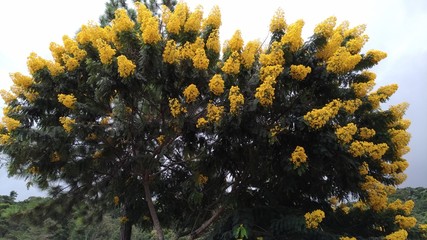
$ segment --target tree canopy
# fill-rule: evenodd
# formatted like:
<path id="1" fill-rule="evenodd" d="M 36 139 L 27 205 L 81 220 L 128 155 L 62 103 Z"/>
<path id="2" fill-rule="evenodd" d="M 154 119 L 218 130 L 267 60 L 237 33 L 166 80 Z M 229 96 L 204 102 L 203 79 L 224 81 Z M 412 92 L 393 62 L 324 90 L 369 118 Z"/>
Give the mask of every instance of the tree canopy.
<path id="1" fill-rule="evenodd" d="M 128 7 L 125 1 L 111 1 L 101 24 L 91 23 L 82 26 L 75 37 L 63 36 L 63 44 L 51 43 L 52 60 L 43 59 L 35 53 L 30 54 L 27 63 L 30 77 L 17 72 L 10 75 L 14 84 L 9 91 L 0 92 L 6 104 L 1 127 L 1 151 L 9 156 L 8 169 L 11 175 L 25 176 L 30 183 L 49 190 L 53 196 L 73 205 L 84 202 L 100 213 L 113 208 L 121 208 L 122 239 L 130 239 L 132 225 L 154 226 L 159 239 L 163 239 L 162 225 L 173 228 L 179 237 L 229 239 L 244 232 L 247 238 L 282 239 L 360 239 L 375 237 L 402 239 L 417 222 L 410 214 L 413 205 L 412 201 L 388 203 L 388 196 L 405 178 L 404 171 L 409 164 L 403 157 L 408 151 L 409 134 L 406 130 L 411 123 L 403 117 L 407 107 L 405 103 L 389 107 L 383 105 L 397 89 L 396 83 L 374 89 L 376 74 L 368 70 L 386 57 L 386 53 L 376 50 L 361 51 L 368 39 L 364 25 L 350 27 L 348 21 L 336 25 L 336 17 L 331 17 L 317 25 L 312 36 L 305 41 L 301 36 L 304 20 L 287 25 L 282 10 L 277 11 L 270 24 L 270 42 L 249 41 L 245 43 L 239 30 L 221 48 L 219 30 L 222 23 L 220 9 L 215 6 L 205 18 L 201 6 L 191 11 L 185 2 L 160 6 L 154 0 L 146 3 L 135 2 L 134 7 Z"/>

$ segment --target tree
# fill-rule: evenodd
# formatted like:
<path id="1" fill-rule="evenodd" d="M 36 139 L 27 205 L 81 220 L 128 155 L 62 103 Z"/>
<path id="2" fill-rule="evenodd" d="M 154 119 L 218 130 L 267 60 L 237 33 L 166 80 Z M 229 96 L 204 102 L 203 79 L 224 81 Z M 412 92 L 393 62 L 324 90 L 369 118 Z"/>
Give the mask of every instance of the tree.
<path id="1" fill-rule="evenodd" d="M 347 21 L 337 26 L 334 16 L 317 25 L 313 36 L 304 42 L 301 33 L 304 22 L 300 20 L 287 26 L 281 10 L 277 12 L 270 25 L 271 41 L 265 46 L 256 41 L 244 42 L 238 30 L 226 44 L 221 55 L 219 42 L 220 12 L 216 6 L 204 20 L 202 8 L 197 8 L 191 12 L 185 3 L 159 9 L 155 2 L 135 4 L 135 10 L 129 9 L 124 1 L 112 1 L 100 25 L 92 24 L 84 25 L 74 38 L 64 36 L 62 45 L 51 43 L 53 61 L 43 59 L 32 53 L 28 59 L 29 76 L 16 73 L 11 75 L 14 85 L 9 92 L 1 92 L 6 105 L 1 138 L 1 150 L 9 156 L 9 174 L 23 176 L 43 188 L 49 188 L 54 196 L 66 196 L 70 205 L 82 200 L 101 212 L 114 207 L 122 208 L 121 239 L 130 239 L 132 224 L 148 222 L 153 225 L 159 239 L 164 239 L 161 224 L 175 228 L 178 236 L 196 238 L 208 233 L 214 239 L 229 239 L 237 229 L 250 238 L 332 238 L 350 236 L 366 237 L 407 234 L 405 228 L 413 227 L 410 216 L 410 202 L 391 205 L 387 204 L 387 197 L 404 179 L 407 163 L 403 156 L 408 150 L 409 135 L 406 130 L 411 122 L 402 118 L 408 105 L 402 104 L 385 109 L 381 105 L 398 89 L 395 84 L 373 90 L 376 75 L 367 70 L 387 56 L 379 50 L 360 52 L 368 37 L 364 35 L 365 25 L 350 28 Z M 361 201 L 354 206 L 348 204 L 353 198 Z M 344 221 L 360 227 L 351 228 Z M 109 9 L 119 7 L 113 14 Z M 354 218 L 354 214 L 367 217 Z"/>

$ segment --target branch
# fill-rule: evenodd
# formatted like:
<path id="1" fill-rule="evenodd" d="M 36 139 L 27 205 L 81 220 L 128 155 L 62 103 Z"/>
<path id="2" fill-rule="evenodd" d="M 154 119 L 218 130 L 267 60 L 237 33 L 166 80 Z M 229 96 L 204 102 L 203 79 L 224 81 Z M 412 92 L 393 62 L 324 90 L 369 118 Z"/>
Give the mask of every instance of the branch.
<path id="1" fill-rule="evenodd" d="M 189 234 L 190 239 L 195 239 L 201 235 L 213 222 L 217 219 L 224 210 L 225 208 L 222 206 L 219 207 L 219 208 L 214 211 L 213 212 L 211 218 L 210 218 L 204 222 L 201 226 Z"/>

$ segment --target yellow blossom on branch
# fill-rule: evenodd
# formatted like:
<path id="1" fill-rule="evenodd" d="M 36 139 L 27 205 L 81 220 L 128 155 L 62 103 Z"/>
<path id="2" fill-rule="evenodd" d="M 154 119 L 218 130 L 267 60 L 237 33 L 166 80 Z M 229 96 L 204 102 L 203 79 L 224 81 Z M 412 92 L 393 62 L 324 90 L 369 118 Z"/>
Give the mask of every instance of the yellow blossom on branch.
<path id="1" fill-rule="evenodd" d="M 345 47 L 341 47 L 328 59 L 327 64 L 327 70 L 334 73 L 339 74 L 343 74 L 348 72 L 354 69 L 357 64 L 359 63 L 362 58 L 359 54 L 352 55 Z"/>
<path id="2" fill-rule="evenodd" d="M 370 129 L 365 127 L 363 127 L 359 129 L 359 137 L 362 139 L 368 139 L 374 136 L 375 136 L 376 133 L 374 129 Z"/>
<path id="3" fill-rule="evenodd" d="M 178 99 L 174 98 L 170 98 L 172 99 L 169 99 L 169 105 L 170 111 L 173 117 L 176 117 L 182 113 L 184 113 L 186 112 L 186 108 L 182 106 Z"/>
<path id="4" fill-rule="evenodd" d="M 222 106 L 217 106 L 211 103 L 208 103 L 207 110 L 207 114 L 206 116 L 208 121 L 214 123 L 219 123 L 219 122 L 221 119 L 222 115 L 224 111 L 224 107 Z"/>
<path id="5" fill-rule="evenodd" d="M 244 103 L 244 97 L 242 93 L 240 93 L 240 88 L 237 86 L 232 86 L 230 89 L 228 98 L 230 102 L 230 113 L 232 114 L 236 114 L 240 108 Z"/>
<path id="6" fill-rule="evenodd" d="M 202 48 L 198 48 L 198 50 L 197 48 L 193 57 L 192 56 L 193 65 L 196 69 L 205 70 L 207 69 L 209 64 L 209 60 L 206 55 L 205 50 Z"/>
<path id="7" fill-rule="evenodd" d="M 408 234 L 408 232 L 406 230 L 402 229 L 397 231 L 396 231 L 390 234 L 385 237 L 385 240 L 407 240 Z"/>
<path id="8" fill-rule="evenodd" d="M 333 28 L 335 27 L 337 18 L 335 16 L 331 16 L 320 23 L 315 27 L 314 32 L 316 34 L 322 36 L 326 38 L 330 38 L 332 36 L 333 32 Z"/>
<path id="9" fill-rule="evenodd" d="M 228 74 L 238 74 L 240 70 L 240 54 L 239 56 L 238 52 L 232 52 L 232 53 L 228 59 L 226 61 L 221 69 L 224 72 Z"/>
<path id="10" fill-rule="evenodd" d="M 357 130 L 357 126 L 353 123 L 350 123 L 346 125 L 346 126 L 338 128 L 335 130 L 335 134 L 339 141 L 345 144 L 350 142 L 353 138 L 353 135 L 356 134 Z"/>
<path id="11" fill-rule="evenodd" d="M 366 52 L 365 57 L 369 59 L 375 64 L 376 64 L 383 59 L 387 57 L 387 54 L 384 52 L 377 50 L 368 50 L 370 51 Z"/>
<path id="12" fill-rule="evenodd" d="M 291 65 L 290 68 L 290 74 L 293 79 L 298 80 L 304 80 L 309 73 L 311 72 L 311 68 L 307 66 L 307 67 L 303 65 Z"/>
<path id="13" fill-rule="evenodd" d="M 60 122 L 63 126 L 64 130 L 68 133 L 70 133 L 71 132 L 76 121 L 73 119 L 69 117 L 60 117 L 59 120 Z"/>
<path id="14" fill-rule="evenodd" d="M 361 106 L 363 102 L 359 99 L 353 99 L 355 100 L 351 100 L 343 101 L 342 104 L 342 109 L 343 107 L 345 111 L 350 114 L 354 114 L 355 111 Z"/>
<path id="15" fill-rule="evenodd" d="M 364 177 L 366 181 L 361 184 L 362 191 L 363 190 L 367 193 L 368 197 L 368 203 L 371 208 L 375 211 L 380 211 L 386 208 L 387 207 L 387 203 L 388 197 L 387 190 L 384 184 L 383 184 L 374 178 L 374 177 L 368 175 Z"/>
<path id="16" fill-rule="evenodd" d="M 208 16 L 204 21 L 203 24 L 203 28 L 205 28 L 209 26 L 215 29 L 218 29 L 221 25 L 221 14 L 220 10 L 218 6 L 214 6 Z"/>
<path id="17" fill-rule="evenodd" d="M 274 97 L 274 93 L 275 89 L 272 85 L 272 82 L 268 81 L 264 81 L 256 90 L 255 96 L 259 101 L 260 104 L 265 107 L 270 106 L 273 104 Z"/>
<path id="18" fill-rule="evenodd" d="M 97 39 L 95 43 L 95 47 L 96 47 L 99 53 L 100 60 L 102 63 L 106 65 L 111 63 L 112 61 L 112 57 L 116 54 L 116 50 L 111 47 L 108 43 L 101 39 Z"/>
<path id="19" fill-rule="evenodd" d="M 249 41 L 245 46 L 241 54 L 241 62 L 243 66 L 247 69 L 250 69 L 255 61 L 255 57 L 258 52 L 259 52 L 260 42 L 258 41 Z"/>
<path id="20" fill-rule="evenodd" d="M 325 213 L 321 210 L 318 209 L 310 213 L 311 212 L 309 212 L 304 215 L 306 223 L 306 228 L 309 229 L 317 229 L 319 225 L 323 220 L 325 217 Z"/>
<path id="21" fill-rule="evenodd" d="M 418 220 L 414 217 L 408 217 L 400 215 L 396 215 L 395 218 L 395 224 L 400 225 L 398 226 L 402 229 L 408 229 L 412 228 L 416 225 L 417 221 Z"/>
<path id="22" fill-rule="evenodd" d="M 299 49 L 300 49 L 303 44 L 303 40 L 301 36 L 302 29 L 304 25 L 304 21 L 303 20 L 299 20 L 294 23 L 290 25 L 289 26 L 285 34 L 281 39 L 281 43 L 285 45 L 288 44 L 291 52 L 295 52 Z"/>
<path id="23" fill-rule="evenodd" d="M 66 107 L 72 109 L 74 108 L 74 105 L 77 100 L 73 94 L 58 94 L 58 101 Z"/>
<path id="24" fill-rule="evenodd" d="M 199 128 L 201 128 L 207 125 L 208 123 L 208 121 L 206 119 L 202 117 L 203 118 L 199 118 L 197 121 L 196 127 Z"/>
<path id="25" fill-rule="evenodd" d="M 278 32 L 282 31 L 284 32 L 287 26 L 286 22 L 285 21 L 284 12 L 283 10 L 279 8 L 275 13 L 275 14 L 271 20 L 270 25 L 270 32 L 275 33 L 273 32 Z"/>
<path id="26" fill-rule="evenodd" d="M 7 116 L 3 116 L 2 121 L 4 125 L 8 131 L 9 132 L 11 132 L 18 128 L 21 124 L 19 120 L 14 119 Z"/>
<path id="27" fill-rule="evenodd" d="M 291 155 L 291 161 L 295 167 L 299 167 L 300 165 L 305 163 L 307 160 L 307 156 L 303 147 L 299 146 L 297 146 Z"/>
<path id="28" fill-rule="evenodd" d="M 120 76 L 124 78 L 129 76 L 133 74 L 135 70 L 136 66 L 131 60 L 127 59 L 127 57 L 123 55 L 119 55 L 121 56 L 117 57 L 118 71 Z"/>
<path id="29" fill-rule="evenodd" d="M 15 85 L 23 88 L 26 89 L 29 87 L 33 84 L 33 80 L 31 77 L 27 76 L 24 75 L 18 72 L 10 74 L 10 77 Z"/>
<path id="30" fill-rule="evenodd" d="M 224 92 L 224 81 L 221 76 L 220 74 L 215 74 L 211 79 L 209 82 L 209 88 L 211 92 L 218 96 Z"/>
<path id="31" fill-rule="evenodd" d="M 134 27 L 135 24 L 134 23 L 129 17 L 127 13 L 126 9 L 120 8 L 115 11 L 115 17 L 112 21 L 112 29 L 117 33 L 123 32 L 126 31 L 131 31 Z"/>
<path id="32" fill-rule="evenodd" d="M 38 56 L 36 53 L 32 52 L 28 58 L 27 61 L 28 71 L 29 69 L 30 74 L 32 74 L 32 75 L 38 71 L 46 67 L 47 65 L 47 61 L 44 59 Z"/>
<path id="33" fill-rule="evenodd" d="M 176 62 L 180 58 L 180 54 L 176 46 L 176 44 L 174 40 L 168 40 L 164 49 L 163 54 L 163 61 L 168 62 L 166 63 L 172 64 Z"/>
<path id="34" fill-rule="evenodd" d="M 304 116 L 304 120 L 307 121 L 311 128 L 318 129 L 319 129 L 325 125 L 328 121 L 337 115 L 340 108 L 342 104 L 340 100 L 339 99 L 335 99 L 320 109 L 314 109 L 306 114 Z"/>
<path id="35" fill-rule="evenodd" d="M 114 196 L 113 201 L 115 206 L 118 206 L 120 202 L 120 200 L 119 196 Z"/>
<path id="36" fill-rule="evenodd" d="M 184 98 L 185 96 L 185 101 L 188 103 L 194 102 L 196 99 L 200 94 L 200 93 L 195 84 L 190 84 L 183 92 Z"/>
<path id="37" fill-rule="evenodd" d="M 244 41 L 243 40 L 241 36 L 241 34 L 240 30 L 236 30 L 232 37 L 228 42 L 228 46 L 230 47 L 231 51 L 240 51 L 242 49 Z"/>
<path id="38" fill-rule="evenodd" d="M 219 31 L 218 29 L 214 29 L 209 35 L 209 36 L 206 43 L 206 48 L 213 51 L 213 52 L 218 53 L 220 52 L 220 48 Z"/>
<path id="39" fill-rule="evenodd" d="M 340 239 L 338 240 L 358 240 L 354 237 L 340 237 Z"/>
<path id="40" fill-rule="evenodd" d="M 185 23 L 184 27 L 184 31 L 187 32 L 197 32 L 200 30 L 202 18 L 203 18 L 203 11 L 201 6 L 198 6 L 195 11 L 191 13 Z"/>

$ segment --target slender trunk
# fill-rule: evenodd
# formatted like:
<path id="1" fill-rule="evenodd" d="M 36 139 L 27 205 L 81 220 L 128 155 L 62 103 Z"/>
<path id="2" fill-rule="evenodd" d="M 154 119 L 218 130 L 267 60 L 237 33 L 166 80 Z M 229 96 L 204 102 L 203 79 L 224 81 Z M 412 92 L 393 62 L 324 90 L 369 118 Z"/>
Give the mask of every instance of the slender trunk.
<path id="1" fill-rule="evenodd" d="M 149 188 L 149 176 L 147 173 L 144 178 L 143 186 L 144 188 L 145 196 L 148 206 L 151 217 L 153 221 L 154 228 L 156 232 L 158 239 L 159 240 L 164 240 L 164 234 L 158 218 L 158 216 L 152 200 L 151 192 Z"/>
<path id="2" fill-rule="evenodd" d="M 120 240 L 131 240 L 132 227 L 132 223 L 128 221 L 126 222 L 121 224 L 120 233 Z"/>

